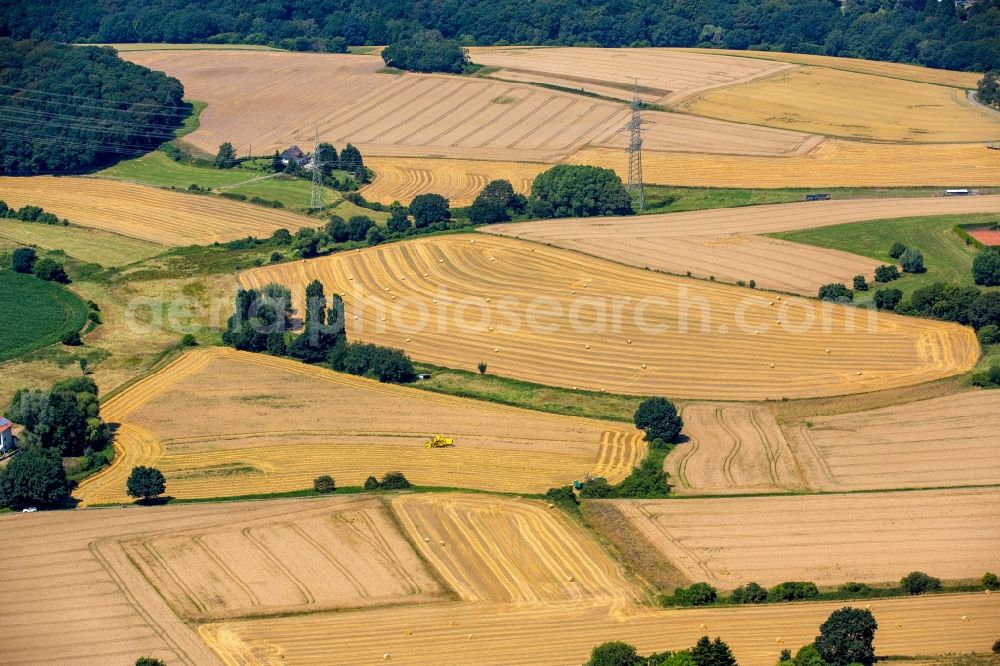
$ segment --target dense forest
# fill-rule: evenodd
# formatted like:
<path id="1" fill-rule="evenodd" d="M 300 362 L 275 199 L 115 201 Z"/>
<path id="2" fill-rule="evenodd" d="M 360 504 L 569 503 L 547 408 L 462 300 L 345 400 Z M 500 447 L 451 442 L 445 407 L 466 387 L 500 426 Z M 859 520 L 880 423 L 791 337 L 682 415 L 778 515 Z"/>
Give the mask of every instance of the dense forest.
<path id="1" fill-rule="evenodd" d="M 27 174 L 53 172 L 79 172 L 101 167 L 117 159 L 139 155 L 170 139 L 189 112 L 182 100 L 184 87 L 175 79 L 120 59 L 111 48 L 75 47 L 46 42 L 0 38 L 0 166 L 0 174 Z"/>
<path id="2" fill-rule="evenodd" d="M 8 0 L 0 17 L 0 34 L 78 42 L 232 42 L 270 44 L 298 50 L 342 50 L 344 44 L 388 44 L 403 40 L 422 30 L 433 29 L 471 45 L 509 44 L 631 46 L 703 46 L 739 49 L 768 49 L 919 63 L 927 66 L 981 71 L 1000 67 L 1000 0 L 969 0 L 957 6 L 950 0 L 625 0 L 49 0 Z"/>

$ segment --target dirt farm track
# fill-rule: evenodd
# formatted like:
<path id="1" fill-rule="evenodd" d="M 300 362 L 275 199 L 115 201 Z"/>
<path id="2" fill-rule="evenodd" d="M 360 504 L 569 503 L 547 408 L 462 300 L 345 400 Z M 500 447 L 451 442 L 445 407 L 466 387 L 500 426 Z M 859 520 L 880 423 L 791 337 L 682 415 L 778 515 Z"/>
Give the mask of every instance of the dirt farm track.
<path id="1" fill-rule="evenodd" d="M 386 245 L 355 252 L 249 270 L 238 277 L 244 286 L 259 287 L 274 281 L 290 287 L 295 302 L 313 278 L 324 283 L 327 293 L 341 293 L 346 303 L 348 337 L 406 349 L 415 359 L 471 370 L 482 360 L 497 374 L 541 383 L 628 394 L 740 400 L 837 395 L 919 383 L 969 370 L 979 357 L 979 346 L 971 330 L 952 324 L 881 314 L 873 322 L 847 323 L 857 310 L 836 304 L 817 315 L 814 302 L 789 300 L 773 294 L 642 271 L 576 253 L 517 240 L 478 234 L 459 234 Z M 552 319 L 559 312 L 567 319 Z"/>

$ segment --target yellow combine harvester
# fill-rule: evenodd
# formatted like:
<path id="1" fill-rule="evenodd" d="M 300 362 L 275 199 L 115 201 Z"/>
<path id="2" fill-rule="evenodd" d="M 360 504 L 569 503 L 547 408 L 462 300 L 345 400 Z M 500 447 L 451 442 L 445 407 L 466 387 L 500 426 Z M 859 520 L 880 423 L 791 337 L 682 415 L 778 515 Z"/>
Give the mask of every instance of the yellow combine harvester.
<path id="1" fill-rule="evenodd" d="M 425 448 L 441 448 L 453 446 L 454 442 L 452 438 L 448 438 L 441 435 L 435 435 L 425 443 Z"/>

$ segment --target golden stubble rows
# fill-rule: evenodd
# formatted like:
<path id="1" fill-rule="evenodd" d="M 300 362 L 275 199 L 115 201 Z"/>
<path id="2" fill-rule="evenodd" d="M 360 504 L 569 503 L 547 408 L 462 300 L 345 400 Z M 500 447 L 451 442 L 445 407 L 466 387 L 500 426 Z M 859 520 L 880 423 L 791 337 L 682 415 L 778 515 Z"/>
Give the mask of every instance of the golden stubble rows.
<path id="1" fill-rule="evenodd" d="M 118 454 L 112 466 L 82 483 L 75 494 L 85 504 L 126 502 L 125 481 L 134 465 L 154 465 L 166 475 L 168 494 L 178 498 L 218 497 L 307 489 L 318 475 L 331 474 L 339 486 L 360 486 L 368 476 L 400 469 L 413 484 L 538 493 L 590 474 L 620 481 L 646 455 L 641 433 L 627 425 L 537 413 L 384 384 L 270 356 L 214 348 L 191 352 L 106 401 L 102 414 L 107 421 L 120 423 L 115 442 Z M 456 447 L 428 450 L 423 443 L 436 433 L 455 437 Z"/>
<path id="2" fill-rule="evenodd" d="M 297 308 L 307 283 L 316 279 L 345 299 L 348 337 L 406 349 L 417 360 L 472 370 L 483 360 L 495 374 L 547 384 L 637 395 L 664 395 L 687 398 L 753 400 L 838 395 L 909 385 L 964 372 L 976 363 L 980 350 L 972 330 L 957 325 L 882 314 L 639 270 L 583 255 L 522 241 L 476 234 L 430 238 L 247 271 L 238 278 L 244 286 L 259 287 L 273 281 L 290 287 Z"/>

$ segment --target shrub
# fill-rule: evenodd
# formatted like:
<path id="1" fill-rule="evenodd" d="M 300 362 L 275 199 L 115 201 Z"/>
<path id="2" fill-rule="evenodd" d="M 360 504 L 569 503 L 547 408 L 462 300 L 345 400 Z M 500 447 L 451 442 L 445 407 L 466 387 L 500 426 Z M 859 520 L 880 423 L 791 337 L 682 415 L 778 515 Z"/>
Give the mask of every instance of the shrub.
<path id="1" fill-rule="evenodd" d="M 509 180 L 492 180 L 478 195 L 469 209 L 469 220 L 473 225 L 488 224 L 509 221 L 512 213 L 516 214 L 524 211 L 526 201 L 525 196 L 515 193 Z"/>
<path id="2" fill-rule="evenodd" d="M 82 342 L 80 335 L 78 331 L 68 331 L 61 336 L 60 340 L 63 345 L 68 346 L 80 346 Z"/>
<path id="3" fill-rule="evenodd" d="M 988 286 L 996 286 L 1000 285 L 1000 248 L 994 247 L 989 247 L 980 251 L 974 259 L 972 267 L 972 274 L 974 281 L 977 285 Z"/>
<path id="4" fill-rule="evenodd" d="M 197 345 L 196 337 L 192 334 L 188 333 L 183 335 L 180 341 L 179 346 L 184 347 L 190 347 Z"/>
<path id="5" fill-rule="evenodd" d="M 978 338 L 981 344 L 986 345 L 990 345 L 1000 343 L 1000 326 L 993 324 L 989 324 L 979 329 L 977 333 Z"/>
<path id="6" fill-rule="evenodd" d="M 918 571 L 913 571 L 901 580 L 901 586 L 904 591 L 911 595 L 917 595 L 938 590 L 942 587 L 940 579 L 931 576 L 925 573 Z"/>
<path id="7" fill-rule="evenodd" d="M 904 271 L 910 273 L 922 273 L 926 271 L 924 264 L 924 258 L 921 252 L 915 248 L 908 248 L 900 257 L 899 259 Z"/>
<path id="8" fill-rule="evenodd" d="M 731 599 L 732 603 L 741 604 L 760 604 L 766 602 L 768 593 L 766 589 L 753 581 L 744 586 L 737 587 L 731 594 Z"/>
<path id="9" fill-rule="evenodd" d="M 814 598 L 818 596 L 819 592 L 817 586 L 811 582 L 790 581 L 779 584 L 771 588 L 768 594 L 769 601 L 793 601 Z"/>
<path id="10" fill-rule="evenodd" d="M 704 606 L 713 604 L 717 598 L 717 592 L 713 586 L 703 582 L 699 582 L 686 587 L 678 587 L 670 598 L 670 604 L 681 606 Z"/>
<path id="11" fill-rule="evenodd" d="M 825 660 L 822 659 L 813 644 L 809 644 L 800 648 L 796 653 L 795 658 L 790 660 L 793 666 L 828 666 Z"/>
<path id="12" fill-rule="evenodd" d="M 165 662 L 155 658 L 147 657 L 141 657 L 135 661 L 135 666 L 166 666 Z"/>
<path id="13" fill-rule="evenodd" d="M 891 258 L 895 259 L 899 259 L 908 248 L 903 243 L 896 241 L 891 247 L 888 253 Z"/>
<path id="14" fill-rule="evenodd" d="M 902 290 L 891 288 L 876 290 L 873 301 L 875 307 L 881 310 L 893 310 L 898 306 L 902 299 Z"/>
<path id="15" fill-rule="evenodd" d="M 331 367 L 336 370 L 367 377 L 386 383 L 405 383 L 413 381 L 416 376 L 411 360 L 402 350 L 366 343 L 349 343 L 332 349 L 330 356 Z"/>
<path id="16" fill-rule="evenodd" d="M 368 229 L 365 236 L 365 240 L 369 246 L 374 246 L 380 244 L 385 241 L 385 235 L 381 229 L 377 226 L 373 226 Z"/>
<path id="17" fill-rule="evenodd" d="M 406 478 L 401 471 L 393 471 L 385 474 L 379 483 L 379 488 L 390 490 L 399 490 L 411 488 L 411 484 Z"/>
<path id="18" fill-rule="evenodd" d="M 841 283 L 832 283 L 824 285 L 819 288 L 818 295 L 819 299 L 827 301 L 841 302 L 845 302 L 853 300 L 853 292 Z"/>
<path id="19" fill-rule="evenodd" d="M 476 365 L 480 375 L 485 375 L 488 369 L 488 365 L 485 361 L 481 361 Z"/>
<path id="20" fill-rule="evenodd" d="M 568 485 L 567 486 L 557 487 L 549 489 L 546 493 L 546 497 L 554 504 L 558 505 L 566 509 L 572 510 L 576 510 L 579 503 L 572 486 Z"/>
<path id="21" fill-rule="evenodd" d="M 992 647 L 992 652 L 995 654 L 1000 654 L 1000 639 L 996 640 L 998 641 L 995 641 Z"/>
<path id="22" fill-rule="evenodd" d="M 448 199 L 438 194 L 429 193 L 416 196 L 410 204 L 409 209 L 414 219 L 414 226 L 419 229 L 425 228 L 436 223 L 448 221 L 451 217 Z"/>
<path id="23" fill-rule="evenodd" d="M 875 269 L 874 273 L 876 282 L 885 283 L 898 279 L 899 275 L 898 268 L 894 265 L 881 265 Z"/>
<path id="24" fill-rule="evenodd" d="M 131 497 L 146 500 L 152 499 L 165 492 L 165 479 L 161 471 L 153 467 L 135 466 L 132 471 L 126 483 L 127 494 Z"/>
<path id="25" fill-rule="evenodd" d="M 856 275 L 853 279 L 853 289 L 856 291 L 869 291 L 869 286 L 864 275 Z"/>
<path id="26" fill-rule="evenodd" d="M 644 399 L 634 414 L 634 422 L 636 427 L 645 432 L 647 441 L 651 441 L 655 439 L 660 439 L 666 442 L 676 442 L 683 427 L 683 422 L 673 403 L 661 397 Z"/>
<path id="27" fill-rule="evenodd" d="M 982 578 L 982 584 L 985 589 L 993 591 L 1000 590 L 1000 578 L 994 573 L 986 572 Z"/>
<path id="28" fill-rule="evenodd" d="M 624 215 L 633 214 L 631 195 L 625 190 L 620 178 L 613 170 L 594 166 L 559 164 L 542 173 L 533 180 L 529 202 L 531 216 L 543 218 L 581 216 Z"/>
<path id="29" fill-rule="evenodd" d="M 862 598 L 870 596 L 874 590 L 868 585 L 863 583 L 853 582 L 849 582 L 840 586 L 838 590 L 842 595 L 857 598 Z"/>
<path id="30" fill-rule="evenodd" d="M 63 266 L 57 262 L 47 257 L 36 262 L 33 269 L 34 274 L 40 279 L 65 284 L 70 281 L 68 276 Z"/>
<path id="31" fill-rule="evenodd" d="M 314 490 L 319 493 L 332 493 L 336 490 L 334 479 L 328 475 L 322 475 L 314 479 Z"/>
<path id="32" fill-rule="evenodd" d="M 412 229 L 412 225 L 408 217 L 408 213 L 407 209 L 401 207 L 393 209 L 386 224 L 386 230 L 391 233 L 399 235 L 405 234 Z"/>
<path id="33" fill-rule="evenodd" d="M 851 664 L 871 665 L 875 660 L 873 641 L 878 625 L 870 610 L 845 607 L 833 612 L 820 627 L 820 634 L 813 643 L 819 656 L 830 666 L 847 666 Z"/>
<path id="34" fill-rule="evenodd" d="M 379 489 L 379 483 L 375 476 L 369 476 L 364 483 L 363 487 L 365 491 L 373 491 Z"/>
<path id="35" fill-rule="evenodd" d="M 270 238 L 271 243 L 279 245 L 289 245 L 292 241 L 292 236 L 289 230 L 285 228 L 279 228 L 273 232 Z"/>
<path id="36" fill-rule="evenodd" d="M 270 263 L 276 263 L 281 262 L 284 258 L 283 254 L 279 252 L 275 251 L 271 253 L 269 259 Z"/>
<path id="37" fill-rule="evenodd" d="M 613 641 L 604 643 L 593 648 L 590 658 L 583 666 L 644 666 L 648 661 L 637 654 L 636 647 L 619 641 Z"/>
<path id="38" fill-rule="evenodd" d="M 615 488 L 609 484 L 605 478 L 598 477 L 584 483 L 580 493 L 580 497 L 586 499 L 599 499 L 615 497 Z"/>
<path id="39" fill-rule="evenodd" d="M 11 259 L 11 266 L 14 271 L 20 273 L 32 273 L 37 257 L 36 249 L 30 248 L 18 248 L 14 250 Z"/>

